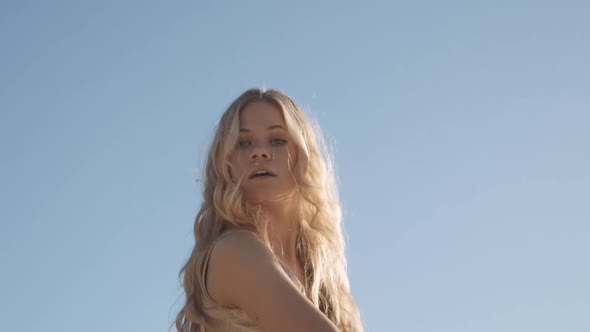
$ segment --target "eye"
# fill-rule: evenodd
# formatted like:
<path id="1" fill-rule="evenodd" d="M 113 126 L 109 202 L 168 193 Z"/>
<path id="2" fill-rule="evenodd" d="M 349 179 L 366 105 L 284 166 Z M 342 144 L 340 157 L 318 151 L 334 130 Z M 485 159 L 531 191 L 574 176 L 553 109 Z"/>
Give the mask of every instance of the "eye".
<path id="1" fill-rule="evenodd" d="M 241 149 L 246 148 L 250 146 L 250 142 L 245 140 L 239 140 L 237 143 L 237 147 Z"/>
<path id="2" fill-rule="evenodd" d="M 283 139 L 277 138 L 270 140 L 271 145 L 283 145 L 287 143 L 287 141 Z"/>

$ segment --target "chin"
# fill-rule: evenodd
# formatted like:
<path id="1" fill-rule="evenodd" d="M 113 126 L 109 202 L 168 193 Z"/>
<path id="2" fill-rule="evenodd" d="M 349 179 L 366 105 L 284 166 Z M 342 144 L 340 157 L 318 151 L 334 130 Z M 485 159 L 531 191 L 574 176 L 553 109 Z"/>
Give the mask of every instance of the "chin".
<path id="1" fill-rule="evenodd" d="M 262 192 L 251 193 L 245 197 L 251 204 L 258 205 L 275 204 L 285 200 L 285 199 L 289 199 L 293 197 L 292 195 L 294 191 L 292 189 L 291 191 L 271 192 L 268 191 Z"/>
<path id="2" fill-rule="evenodd" d="M 248 202 L 254 205 L 264 205 L 270 203 L 274 202 L 273 201 L 272 197 L 267 196 L 269 195 L 265 195 L 255 196 L 254 195 L 247 198 Z"/>

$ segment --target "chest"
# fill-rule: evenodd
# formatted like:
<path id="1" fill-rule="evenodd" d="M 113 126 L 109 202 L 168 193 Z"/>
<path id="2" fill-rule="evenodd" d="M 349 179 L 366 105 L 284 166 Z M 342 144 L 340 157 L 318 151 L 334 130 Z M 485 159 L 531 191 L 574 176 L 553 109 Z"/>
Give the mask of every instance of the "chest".
<path id="1" fill-rule="evenodd" d="M 289 264 L 281 263 L 286 273 L 292 278 L 294 283 L 296 283 L 296 286 L 301 286 L 306 292 L 306 288 L 305 273 L 303 267 L 299 264 Z"/>

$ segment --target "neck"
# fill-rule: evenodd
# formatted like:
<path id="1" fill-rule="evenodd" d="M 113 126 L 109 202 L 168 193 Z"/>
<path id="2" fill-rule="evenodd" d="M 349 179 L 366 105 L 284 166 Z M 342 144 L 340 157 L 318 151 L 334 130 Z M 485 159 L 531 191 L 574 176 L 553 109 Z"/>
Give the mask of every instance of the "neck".
<path id="1" fill-rule="evenodd" d="M 297 264 L 298 260 L 296 247 L 299 228 L 299 222 L 294 204 L 285 202 L 279 205 L 265 206 L 264 208 L 265 214 L 268 219 L 268 233 L 271 245 L 275 254 L 284 264 L 291 265 Z"/>

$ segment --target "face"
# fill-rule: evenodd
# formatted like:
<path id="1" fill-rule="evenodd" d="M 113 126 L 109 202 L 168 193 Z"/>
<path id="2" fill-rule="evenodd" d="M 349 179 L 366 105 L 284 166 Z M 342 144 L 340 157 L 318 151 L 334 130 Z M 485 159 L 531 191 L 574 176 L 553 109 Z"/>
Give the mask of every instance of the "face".
<path id="1" fill-rule="evenodd" d="M 283 114 L 279 108 L 267 102 L 260 101 L 249 104 L 240 111 L 239 118 L 240 134 L 230 161 L 232 165 L 231 172 L 235 180 L 241 180 L 241 187 L 247 200 L 255 204 L 270 203 L 274 201 L 279 201 L 285 198 L 295 190 L 297 185 L 292 171 L 295 165 L 297 154 L 297 150 L 288 133 Z"/>

